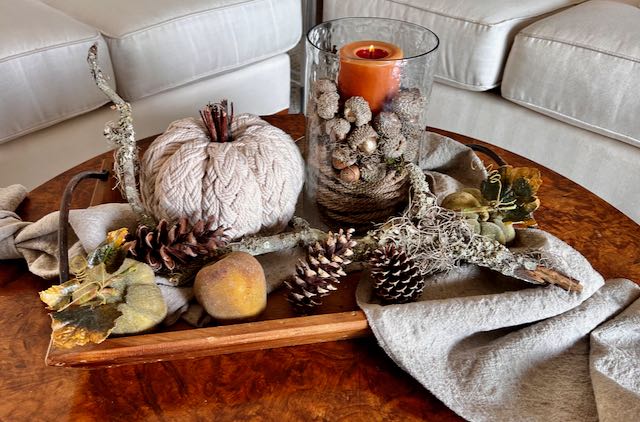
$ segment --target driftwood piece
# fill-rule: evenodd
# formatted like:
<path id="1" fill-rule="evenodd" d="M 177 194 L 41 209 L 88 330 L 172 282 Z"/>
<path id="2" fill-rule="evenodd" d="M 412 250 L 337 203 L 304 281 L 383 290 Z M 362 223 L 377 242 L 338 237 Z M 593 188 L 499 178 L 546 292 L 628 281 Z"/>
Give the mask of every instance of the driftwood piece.
<path id="1" fill-rule="evenodd" d="M 577 281 L 550 268 L 539 266 L 534 270 L 520 269 L 515 271 L 514 276 L 517 278 L 530 282 L 542 284 L 554 284 L 568 291 L 582 292 L 583 287 Z"/>

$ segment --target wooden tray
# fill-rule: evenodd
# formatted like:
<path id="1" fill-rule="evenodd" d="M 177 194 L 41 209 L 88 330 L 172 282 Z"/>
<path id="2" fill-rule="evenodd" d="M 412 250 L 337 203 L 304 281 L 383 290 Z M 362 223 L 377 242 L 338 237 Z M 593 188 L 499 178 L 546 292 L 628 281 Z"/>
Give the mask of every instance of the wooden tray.
<path id="1" fill-rule="evenodd" d="M 352 273 L 344 279 L 336 293 L 326 298 L 322 306 L 318 307 L 311 316 L 296 316 L 285 298 L 283 288 L 278 289 L 269 294 L 266 309 L 254 322 L 202 328 L 194 328 L 184 323 L 178 323 L 171 327 L 158 329 L 156 333 L 109 338 L 102 343 L 66 349 L 56 348 L 50 343 L 46 358 L 46 364 L 55 366 L 90 368 L 107 367 L 167 360 L 188 359 L 221 354 L 348 339 L 371 335 L 364 313 L 358 309 L 355 299 L 355 290 L 361 273 Z M 91 205 L 124 201 L 113 185 L 113 177 L 107 182 L 97 181 L 94 190 Z M 113 160 L 104 160 L 101 169 L 111 169 Z"/>

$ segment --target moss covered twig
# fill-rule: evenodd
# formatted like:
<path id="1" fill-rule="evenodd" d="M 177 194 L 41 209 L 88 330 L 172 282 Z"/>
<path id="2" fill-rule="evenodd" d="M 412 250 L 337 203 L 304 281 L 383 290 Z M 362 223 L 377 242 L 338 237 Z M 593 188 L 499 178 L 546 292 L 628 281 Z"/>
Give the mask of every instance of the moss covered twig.
<path id="1" fill-rule="evenodd" d="M 131 105 L 125 101 L 109 86 L 97 61 L 97 52 L 98 46 L 95 42 L 89 49 L 87 60 L 89 64 L 91 74 L 98 88 L 113 102 L 116 109 L 119 113 L 119 118 L 117 122 L 108 122 L 105 127 L 104 135 L 116 148 L 114 155 L 114 172 L 121 192 L 137 215 L 141 223 L 155 227 L 155 221 L 147 212 L 142 203 L 137 184 L 137 176 L 139 165 L 138 152 L 132 120 Z"/>

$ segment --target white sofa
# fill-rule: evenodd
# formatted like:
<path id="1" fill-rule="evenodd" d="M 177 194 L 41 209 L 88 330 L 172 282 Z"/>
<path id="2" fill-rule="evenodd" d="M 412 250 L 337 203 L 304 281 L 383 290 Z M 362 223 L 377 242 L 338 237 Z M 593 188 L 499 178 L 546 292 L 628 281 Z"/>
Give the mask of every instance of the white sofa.
<path id="1" fill-rule="evenodd" d="M 324 0 L 324 20 L 350 16 L 376 16 L 407 20 L 430 28 L 440 37 L 439 60 L 429 111 L 429 125 L 476 137 L 525 156 L 577 182 L 609 202 L 640 223 L 640 63 L 640 10 L 638 0 L 593 1 L 567 0 Z"/>
<path id="2" fill-rule="evenodd" d="M 270 115 L 288 108 L 290 95 L 290 69 L 287 51 L 296 45 L 301 35 L 300 0 L 108 0 L 0 0 L 0 186 L 20 183 L 32 188 L 61 172 L 109 148 L 102 135 L 104 123 L 117 117 L 107 105 L 107 100 L 90 79 L 86 58 L 89 47 L 96 41 L 99 46 L 99 57 L 102 67 L 119 93 L 132 104 L 138 139 L 162 132 L 173 119 L 197 114 L 198 109 L 210 101 L 228 98 L 235 102 L 236 111 Z"/>

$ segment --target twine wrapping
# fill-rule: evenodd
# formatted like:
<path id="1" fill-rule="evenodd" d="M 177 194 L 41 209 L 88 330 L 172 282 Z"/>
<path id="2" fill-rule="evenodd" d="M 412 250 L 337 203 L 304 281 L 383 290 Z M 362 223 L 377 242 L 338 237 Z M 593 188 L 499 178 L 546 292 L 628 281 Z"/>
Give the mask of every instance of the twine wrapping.
<path id="1" fill-rule="evenodd" d="M 355 183 L 348 183 L 340 180 L 336 171 L 332 168 L 326 147 L 322 147 L 320 157 L 316 162 L 307 164 L 312 167 L 317 185 L 316 201 L 319 208 L 324 215 L 335 222 L 344 223 L 357 228 L 365 228 L 375 222 L 383 221 L 395 214 L 405 206 L 407 202 L 409 185 L 406 171 L 402 169 L 387 169 L 387 173 L 382 179 L 372 182 L 359 181 Z"/>

